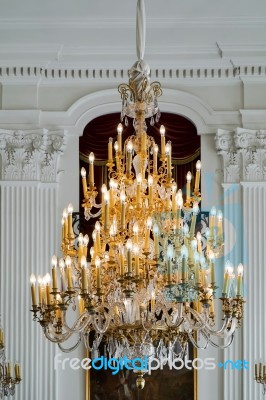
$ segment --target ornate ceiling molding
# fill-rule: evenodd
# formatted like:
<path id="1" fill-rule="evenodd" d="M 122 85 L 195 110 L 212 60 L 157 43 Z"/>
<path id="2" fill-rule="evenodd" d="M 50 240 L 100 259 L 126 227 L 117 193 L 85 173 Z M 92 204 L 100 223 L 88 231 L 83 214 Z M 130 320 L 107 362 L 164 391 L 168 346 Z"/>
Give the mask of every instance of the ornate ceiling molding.
<path id="1" fill-rule="evenodd" d="M 61 66 L 48 67 L 34 66 L 26 66 L 0 66 L 0 81 L 9 81 L 21 83 L 22 79 L 37 81 L 42 84 L 46 82 L 57 81 L 65 81 L 77 84 L 78 81 L 116 81 L 127 78 L 128 73 L 128 69 L 108 68 L 95 68 L 73 67 L 73 68 Z M 199 83 L 201 80 L 206 84 L 206 80 L 211 81 L 220 81 L 227 80 L 238 81 L 245 78 L 253 78 L 266 79 L 266 65 L 257 66 L 243 66 L 239 67 L 235 66 L 215 66 L 197 67 L 192 65 L 188 67 L 174 68 L 160 68 L 151 70 L 151 77 L 155 79 L 174 81 L 191 81 Z"/>
<path id="2" fill-rule="evenodd" d="M 243 128 L 236 128 L 236 131 L 230 131 L 218 129 L 215 139 L 217 153 L 222 157 L 224 177 L 224 183 L 255 182 L 261 182 L 266 181 L 266 130 L 251 130 Z"/>
<path id="3" fill-rule="evenodd" d="M 47 129 L 25 130 L 8 130 L 0 129 L 0 152 L 2 160 L 1 171 L 2 172 L 1 179 L 5 181 L 37 181 L 51 183 L 57 181 L 59 156 L 63 153 L 64 147 L 64 131 L 48 131 Z"/>

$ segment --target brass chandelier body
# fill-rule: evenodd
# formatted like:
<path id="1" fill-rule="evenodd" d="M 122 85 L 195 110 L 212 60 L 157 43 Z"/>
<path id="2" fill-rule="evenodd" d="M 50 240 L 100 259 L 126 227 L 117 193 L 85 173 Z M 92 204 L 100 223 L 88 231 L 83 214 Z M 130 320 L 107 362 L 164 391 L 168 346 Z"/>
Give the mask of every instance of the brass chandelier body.
<path id="1" fill-rule="evenodd" d="M 201 198 L 200 187 L 200 173 L 201 165 L 198 160 L 193 189 L 192 184 L 192 174 L 188 172 L 185 195 L 172 178 L 171 142 L 165 142 L 165 127 L 161 127 L 161 149 L 147 133 L 146 118 L 150 119 L 152 125 L 160 116 L 157 99 L 162 93 L 159 82 L 150 83 L 149 66 L 140 58 L 129 71 L 129 84 L 120 85 L 119 90 L 122 100 L 121 119 L 128 125 L 128 118 L 132 118 L 136 134 L 123 141 L 122 124 L 118 125 L 118 134 L 115 143 L 110 139 L 108 145 L 108 157 L 109 185 L 97 190 L 94 184 L 94 155 L 90 153 L 88 178 L 85 169 L 81 171 L 84 196 L 83 205 L 86 219 L 99 216 L 93 235 L 93 243 L 87 256 L 88 237 L 82 235 L 75 241 L 72 226 L 72 205 L 64 212 L 62 222 L 62 258 L 58 261 L 55 255 L 52 260 L 52 284 L 48 276 L 38 279 L 38 301 L 35 290 L 35 276 L 31 279 L 32 298 L 34 319 L 40 322 L 47 339 L 58 344 L 63 351 L 73 350 L 83 339 L 88 349 L 97 354 L 100 343 L 105 343 L 110 356 L 117 357 L 126 355 L 131 358 L 146 356 L 160 356 L 167 354 L 168 359 L 184 353 L 189 340 L 197 347 L 204 348 L 209 344 L 223 348 L 231 344 L 235 330 L 242 320 L 243 295 L 242 290 L 243 269 L 240 264 L 236 278 L 230 263 L 226 264 L 221 300 L 223 316 L 222 328 L 216 329 L 215 325 L 216 257 L 222 253 L 223 244 L 222 213 L 212 209 L 210 216 L 210 225 L 206 233 L 206 249 L 202 249 L 202 238 L 200 232 L 194 232 Z M 67 311 L 78 308 L 75 322 L 70 327 L 67 317 Z M 78 335 L 76 344 L 69 348 L 61 345 L 74 335 Z M 143 17 L 143 2 L 138 0 L 138 13 Z M 141 29 L 138 17 L 137 32 Z"/>
<path id="2" fill-rule="evenodd" d="M 15 386 L 21 382 L 21 375 L 20 366 L 17 362 L 14 366 L 14 375 L 12 372 L 12 366 L 11 362 L 6 360 L 5 352 L 4 339 L 4 335 L 3 330 L 0 326 L 0 399 L 11 396 L 15 395 Z"/>

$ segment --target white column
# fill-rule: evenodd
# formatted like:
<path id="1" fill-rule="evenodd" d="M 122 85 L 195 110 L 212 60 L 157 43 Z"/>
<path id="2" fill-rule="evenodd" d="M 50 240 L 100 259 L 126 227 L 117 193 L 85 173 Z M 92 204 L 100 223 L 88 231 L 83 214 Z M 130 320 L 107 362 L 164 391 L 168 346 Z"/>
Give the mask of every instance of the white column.
<path id="1" fill-rule="evenodd" d="M 242 261 L 244 265 L 244 294 L 245 298 L 243 326 L 241 332 L 241 337 L 237 336 L 234 345 L 225 353 L 225 357 L 246 360 L 249 364 L 249 369 L 239 374 L 233 371 L 225 375 L 225 400 L 241 399 L 246 400 L 262 398 L 262 386 L 254 381 L 254 362 L 266 362 L 266 352 L 265 337 L 266 325 L 264 297 L 266 284 L 265 261 L 266 252 L 265 247 L 266 205 L 265 199 L 266 195 L 266 151 L 265 147 L 266 135 L 266 130 L 249 130 L 238 127 L 234 132 L 218 130 L 216 137 L 217 154 L 222 155 L 225 193 L 229 193 L 229 201 L 225 201 L 225 209 L 228 217 L 238 229 L 236 232 L 242 243 L 237 242 L 233 247 L 230 253 L 235 263 Z M 226 241 L 227 251 L 234 240 L 229 228 L 229 241 Z"/>
<path id="2" fill-rule="evenodd" d="M 242 193 L 240 184 L 223 184 L 224 192 L 224 235 L 225 239 L 224 246 L 224 262 L 229 259 L 234 266 L 236 272 L 236 267 L 240 262 L 244 263 L 242 247 L 243 227 L 243 216 Z M 229 400 L 242 399 L 243 374 L 243 372 L 233 369 L 229 365 L 224 372 L 224 399 Z M 243 328 L 236 330 L 236 331 L 234 340 L 230 347 L 224 350 L 223 357 L 224 361 L 231 360 L 234 362 L 238 360 L 243 360 L 242 338 L 243 334 Z"/>
<path id="3" fill-rule="evenodd" d="M 247 302 L 245 306 L 245 314 L 243 334 L 244 336 L 244 344 L 243 348 L 244 358 L 250 362 L 250 370 L 245 374 L 245 378 L 243 384 L 243 400 L 258 399 L 263 399 L 262 392 L 262 385 L 255 382 L 254 377 L 254 362 L 260 362 L 266 363 L 266 343 L 265 336 L 266 328 L 265 305 L 266 272 L 265 268 L 266 252 L 265 247 L 266 243 L 265 239 L 266 223 L 266 182 L 252 183 L 242 183 L 243 189 L 244 236 L 243 241 L 246 268 L 245 273 L 245 282 Z"/>
<path id="4" fill-rule="evenodd" d="M 6 340 L 6 353 L 8 358 L 21 363 L 22 371 L 22 381 L 17 388 L 16 398 L 31 400 L 39 400 L 56 399 L 57 386 L 56 376 L 53 369 L 55 346 L 44 338 L 40 325 L 32 321 L 29 277 L 32 272 L 43 275 L 50 267 L 51 255 L 57 251 L 59 234 L 58 223 L 58 185 L 56 181 L 58 160 L 63 143 L 63 134 L 59 132 L 50 132 L 46 130 L 20 131 L 12 131 L 0 130 L 1 146 L 1 166 L 2 172 L 0 184 L 1 190 L 1 230 L 0 235 L 1 257 L 1 311 Z"/>

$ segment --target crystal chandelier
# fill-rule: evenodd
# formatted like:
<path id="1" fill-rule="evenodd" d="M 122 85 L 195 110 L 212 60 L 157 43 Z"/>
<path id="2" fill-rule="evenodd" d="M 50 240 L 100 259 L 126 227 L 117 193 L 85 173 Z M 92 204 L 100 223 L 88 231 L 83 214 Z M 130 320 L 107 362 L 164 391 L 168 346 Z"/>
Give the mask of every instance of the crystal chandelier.
<path id="1" fill-rule="evenodd" d="M 265 397 L 266 391 L 266 365 L 264 365 L 261 363 L 257 364 L 255 364 L 255 381 L 258 383 L 262 384 L 263 390 L 263 394 Z"/>
<path id="2" fill-rule="evenodd" d="M 12 396 L 15 394 L 15 385 L 20 383 L 21 379 L 20 365 L 17 362 L 14 366 L 14 370 L 15 376 L 12 375 L 12 364 L 8 361 L 6 361 L 4 341 L 4 335 L 3 330 L 4 329 L 0 328 L 0 398 L 2 399 L 3 397 Z"/>
<path id="3" fill-rule="evenodd" d="M 129 83 L 120 85 L 119 90 L 122 100 L 121 122 L 127 125 L 132 118 L 135 134 L 123 141 L 123 125 L 119 123 L 115 144 L 111 137 L 108 144 L 108 157 L 109 185 L 101 188 L 102 201 L 98 202 L 98 192 L 94 183 L 94 154 L 90 153 L 88 177 L 85 168 L 81 170 L 84 199 L 83 205 L 86 219 L 99 216 L 92 235 L 93 243 L 87 257 L 89 237 L 80 234 L 76 242 L 72 225 L 73 208 L 71 204 L 64 210 L 62 222 L 62 256 L 59 260 L 55 255 L 52 259 L 52 283 L 49 274 L 38 280 L 38 302 L 36 296 L 36 277 L 31 278 L 33 318 L 40 323 L 47 339 L 58 344 L 63 351 L 71 351 L 83 340 L 93 354 L 97 354 L 100 344 L 104 343 L 110 357 L 130 356 L 134 357 L 167 355 L 167 360 L 185 353 L 189 341 L 198 348 L 205 348 L 210 344 L 216 347 L 225 348 L 231 344 L 235 330 L 241 324 L 243 303 L 243 265 L 238 265 L 236 277 L 232 266 L 228 260 L 225 267 L 221 301 L 223 317 L 222 328 L 215 327 L 216 259 L 223 252 L 223 217 L 221 211 L 211 210 L 204 249 L 201 232 L 194 232 L 201 199 L 200 186 L 201 161 L 197 162 L 193 188 L 191 171 L 187 173 L 186 189 L 184 195 L 172 176 L 171 142 L 166 142 L 165 127 L 161 126 L 160 131 L 161 137 L 160 150 L 153 137 L 147 134 L 146 119 L 150 119 L 150 123 L 158 122 L 160 115 L 157 99 L 163 93 L 158 82 L 150 83 L 150 69 L 144 61 L 145 14 L 143 1 L 138 0 L 137 13 L 137 52 L 138 60 L 129 71 Z M 78 308 L 74 324 L 70 327 L 66 317 L 67 311 Z M 79 338 L 71 348 L 63 347 L 62 343 L 77 333 Z"/>

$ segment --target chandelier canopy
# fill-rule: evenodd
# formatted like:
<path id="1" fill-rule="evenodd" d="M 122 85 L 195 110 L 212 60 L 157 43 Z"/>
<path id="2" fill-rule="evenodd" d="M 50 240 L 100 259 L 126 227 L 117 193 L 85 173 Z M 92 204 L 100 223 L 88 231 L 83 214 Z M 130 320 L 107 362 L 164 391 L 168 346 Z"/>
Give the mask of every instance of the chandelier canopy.
<path id="1" fill-rule="evenodd" d="M 93 242 L 87 257 L 89 238 L 81 234 L 75 241 L 72 224 L 73 208 L 71 204 L 64 210 L 62 222 L 62 258 L 52 257 L 52 284 L 49 275 L 38 279 L 38 302 L 35 291 L 36 278 L 32 275 L 31 282 L 34 319 L 40 322 L 46 337 L 59 345 L 62 350 L 71 351 L 83 340 L 93 354 L 97 354 L 100 343 L 105 343 L 110 357 L 161 357 L 166 354 L 168 359 L 185 354 L 188 341 L 198 348 L 206 348 L 208 344 L 223 348 L 229 346 L 233 339 L 235 329 L 241 324 L 243 301 L 243 266 L 239 264 L 236 278 L 233 267 L 228 260 L 225 266 L 224 279 L 221 299 L 223 318 L 222 328 L 215 329 L 216 259 L 223 252 L 223 217 L 221 211 L 211 210 L 204 249 L 201 233 L 194 230 L 201 200 L 200 185 L 201 162 L 197 161 L 193 188 L 191 171 L 187 173 L 187 182 L 184 194 L 172 177 L 171 142 L 166 142 L 165 127 L 160 127 L 161 139 L 160 147 L 147 132 L 147 118 L 153 124 L 161 118 L 157 98 L 163 94 L 159 82 L 150 83 L 150 69 L 143 60 L 145 28 L 143 1 L 139 0 L 137 10 L 137 48 L 138 60 L 129 71 L 129 83 L 118 86 L 122 101 L 121 121 L 127 125 L 132 118 L 136 133 L 123 141 L 123 125 L 119 123 L 115 144 L 110 137 L 108 145 L 108 162 L 109 182 L 99 190 L 94 185 L 94 154 L 90 152 L 88 178 L 85 168 L 81 170 L 84 198 L 83 205 L 86 219 L 98 217 L 92 236 Z M 69 326 L 66 316 L 68 310 L 78 305 L 78 314 L 73 325 Z M 78 336 L 76 344 L 69 349 L 61 345 L 74 335 Z"/>

